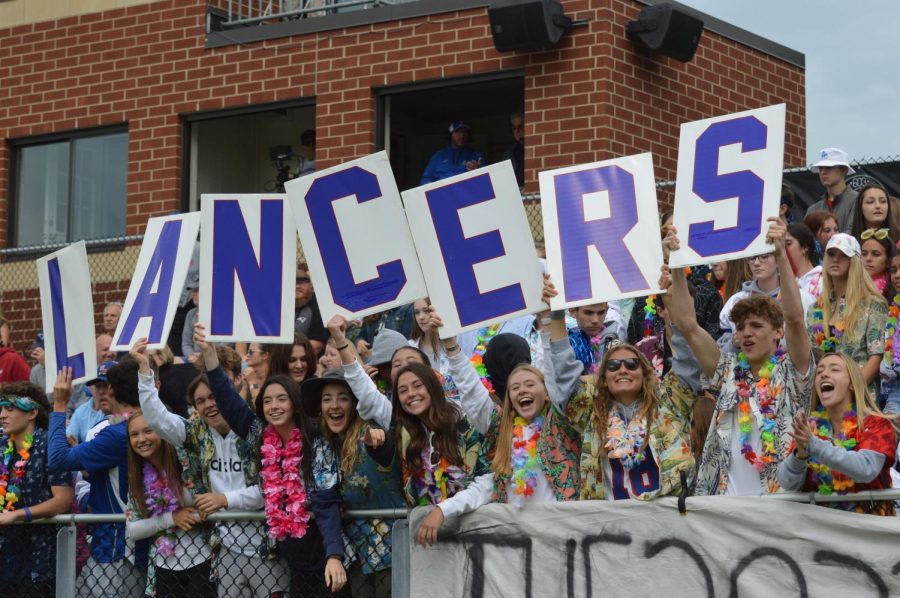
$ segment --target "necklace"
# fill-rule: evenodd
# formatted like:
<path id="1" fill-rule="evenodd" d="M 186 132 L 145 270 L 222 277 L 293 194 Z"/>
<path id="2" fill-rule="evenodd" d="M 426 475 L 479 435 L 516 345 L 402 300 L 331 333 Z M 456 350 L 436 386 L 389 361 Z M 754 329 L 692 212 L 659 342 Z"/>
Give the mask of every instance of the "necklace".
<path id="1" fill-rule="evenodd" d="M 835 351 L 840 344 L 844 331 L 844 325 L 842 320 L 836 324 L 828 327 L 831 334 L 826 336 L 826 324 L 824 321 L 824 297 L 820 295 L 812 311 L 812 316 L 810 320 L 811 325 L 811 329 L 814 334 L 814 342 L 816 347 L 827 353 Z"/>
<path id="2" fill-rule="evenodd" d="M 656 295 L 649 295 L 646 299 L 644 307 L 644 318 L 643 337 L 646 338 L 653 334 L 653 325 L 657 315 L 657 311 L 655 303 L 656 299 Z"/>
<path id="3" fill-rule="evenodd" d="M 741 452 L 744 457 L 757 471 L 762 472 L 767 464 L 776 462 L 777 457 L 775 441 L 776 416 L 774 410 L 775 400 L 782 390 L 781 386 L 776 387 L 770 384 L 771 375 L 784 353 L 780 348 L 758 372 L 758 379 L 753 385 L 750 373 L 750 366 L 743 352 L 738 354 L 738 362 L 734 372 L 734 377 L 740 399 L 738 407 L 738 423 L 740 434 Z M 762 455 L 757 455 L 751 444 L 752 412 L 749 399 L 753 391 L 754 385 L 758 394 L 760 419 L 758 423 L 760 431 Z"/>
<path id="4" fill-rule="evenodd" d="M 533 496 L 538 478 L 541 473 L 540 460 L 538 454 L 538 441 L 544 425 L 544 416 L 536 416 L 530 424 L 530 433 L 526 439 L 526 431 L 529 427 L 529 422 L 520 416 L 514 417 L 512 463 L 512 479 L 514 490 L 509 496 L 509 502 L 519 507 L 523 506 L 527 497 Z"/>
<path id="5" fill-rule="evenodd" d="M 418 496 L 418 506 L 436 505 L 442 501 L 454 495 L 465 487 L 466 472 L 460 467 L 451 464 L 447 458 L 433 450 L 430 439 L 423 448 L 421 455 L 422 471 L 420 476 L 413 475 L 413 485 Z M 434 465 L 432 458 L 438 456 L 438 462 Z"/>
<path id="6" fill-rule="evenodd" d="M 16 504 L 21 498 L 21 485 L 24 481 L 26 467 L 31 457 L 30 450 L 33 443 L 33 438 L 32 434 L 26 434 L 21 449 L 17 451 L 15 447 L 15 435 L 10 435 L 7 448 L 3 451 L 3 457 L 0 463 L 0 510 L 11 511 L 15 510 Z M 13 460 L 17 455 L 18 459 Z"/>
<path id="7" fill-rule="evenodd" d="M 889 308 L 884 338 L 885 338 L 885 348 L 883 360 L 885 364 L 890 366 L 900 362 L 900 355 L 894 353 L 894 348 L 900 341 L 900 332 L 897 325 L 900 314 L 900 294 L 896 294 Z"/>
<path id="8" fill-rule="evenodd" d="M 150 463 L 145 461 L 142 468 L 143 480 L 145 495 L 145 504 L 150 515 L 157 516 L 176 511 L 180 508 L 180 503 L 178 498 L 172 490 L 165 475 L 159 475 L 155 467 Z M 164 557 L 172 556 L 178 543 L 174 530 L 170 529 L 159 534 L 154 543 L 157 549 L 157 553 Z"/>
<path id="9" fill-rule="evenodd" d="M 810 419 L 816 421 L 816 437 L 849 451 L 854 450 L 857 444 L 858 421 L 855 406 L 844 414 L 839 431 L 835 434 L 831 421 L 826 412 L 822 409 L 810 414 Z M 839 494 L 845 494 L 852 491 L 856 481 L 840 472 L 834 470 L 810 457 L 808 466 L 811 471 L 813 483 L 819 493 L 824 495 Z"/>
<path id="10" fill-rule="evenodd" d="M 641 418 L 633 417 L 627 425 L 617 409 L 613 407 L 610 411 L 608 418 L 607 440 L 605 446 L 607 450 L 607 457 L 619 459 L 622 465 L 627 469 L 633 469 L 642 463 L 645 459 L 644 445 L 647 434 L 646 428 Z"/>
<path id="11" fill-rule="evenodd" d="M 300 467 L 302 452 L 302 442 L 299 428 L 293 428 L 286 446 L 275 427 L 269 424 L 263 432 L 260 453 L 261 467 L 260 474 L 265 502 L 266 517 L 269 528 L 269 535 L 276 540 L 283 540 L 289 537 L 300 538 L 306 534 L 309 518 L 309 514 L 306 508 L 307 497 L 302 478 Z"/>
<path id="12" fill-rule="evenodd" d="M 482 383 L 489 392 L 493 392 L 493 386 L 489 375 L 483 361 L 483 356 L 490 341 L 497 333 L 499 329 L 499 324 L 495 324 L 479 332 L 476 338 L 476 346 L 470 360 L 480 378 Z"/>

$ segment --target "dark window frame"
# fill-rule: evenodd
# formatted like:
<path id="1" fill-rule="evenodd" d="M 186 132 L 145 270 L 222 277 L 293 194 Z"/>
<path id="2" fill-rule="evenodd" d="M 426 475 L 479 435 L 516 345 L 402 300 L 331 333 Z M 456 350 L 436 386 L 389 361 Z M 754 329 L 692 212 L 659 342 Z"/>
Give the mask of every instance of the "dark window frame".
<path id="1" fill-rule="evenodd" d="M 10 165 L 8 183 L 7 237 L 6 248 L 19 248 L 19 238 L 18 221 L 20 197 L 18 193 L 19 173 L 22 149 L 62 142 L 71 143 L 75 140 L 121 134 L 129 135 L 129 126 L 127 121 L 113 125 L 48 133 L 8 140 L 10 151 Z M 71 175 L 74 167 L 75 153 L 70 151 L 69 160 L 69 170 L 68 199 L 66 229 L 67 244 L 75 241 L 70 238 L 73 208 L 72 204 L 73 186 L 76 180 Z M 128 182 L 128 163 L 126 159 L 126 190 Z M 126 222 L 128 197 L 126 191 L 125 204 Z M 127 227 L 117 237 L 126 236 Z M 25 245 L 24 247 L 40 247 L 41 245 Z"/>

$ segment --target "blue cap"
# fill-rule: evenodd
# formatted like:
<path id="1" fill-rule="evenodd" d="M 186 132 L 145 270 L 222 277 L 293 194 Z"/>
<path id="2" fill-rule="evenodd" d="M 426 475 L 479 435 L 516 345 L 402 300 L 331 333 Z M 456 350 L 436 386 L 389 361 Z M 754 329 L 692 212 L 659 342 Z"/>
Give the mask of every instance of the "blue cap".
<path id="1" fill-rule="evenodd" d="M 117 361 L 108 361 L 101 364 L 98 368 L 97 373 L 97 377 L 85 383 L 88 387 L 98 382 L 108 382 L 108 371 L 113 367 L 117 365 Z"/>

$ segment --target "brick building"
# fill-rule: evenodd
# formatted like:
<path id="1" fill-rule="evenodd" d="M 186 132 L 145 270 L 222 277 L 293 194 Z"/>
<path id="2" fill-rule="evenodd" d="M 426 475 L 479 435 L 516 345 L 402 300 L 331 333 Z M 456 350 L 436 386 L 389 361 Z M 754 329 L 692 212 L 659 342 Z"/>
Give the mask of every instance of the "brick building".
<path id="1" fill-rule="evenodd" d="M 556 47 L 536 52 L 498 53 L 490 32 L 486 0 L 416 0 L 384 6 L 379 1 L 326 11 L 323 0 L 250 2 L 275 14 L 293 6 L 299 14 L 269 19 L 247 6 L 244 15 L 233 12 L 248 0 L 92 0 L 10 0 L 0 3 L 0 210 L 0 305 L 13 325 L 13 346 L 24 350 L 41 324 L 33 259 L 49 251 L 24 247 L 141 234 L 148 217 L 173 211 L 197 209 L 201 192 L 272 192 L 282 174 L 311 158 L 320 169 L 387 148 L 401 189 L 413 187 L 430 155 L 446 143 L 447 124 L 461 118 L 473 125 L 475 146 L 492 161 L 502 159 L 512 141 L 508 115 L 521 110 L 526 118 L 525 193 L 536 193 L 538 171 L 648 151 L 653 153 L 657 178 L 674 179 L 680 123 L 786 101 L 788 112 L 785 167 L 802 166 L 806 152 L 804 55 L 702 14 L 705 30 L 694 60 L 686 64 L 647 52 L 626 38 L 625 26 L 649 2 L 636 0 L 562 0 L 566 14 L 588 22 L 568 32 Z M 124 299 L 137 251 L 136 244 L 123 240 L 93 250 L 90 257 L 98 315 L 106 299 Z M 315 155 L 299 145 L 303 131 L 315 130 Z M 302 159 L 272 160 L 287 145 Z"/>

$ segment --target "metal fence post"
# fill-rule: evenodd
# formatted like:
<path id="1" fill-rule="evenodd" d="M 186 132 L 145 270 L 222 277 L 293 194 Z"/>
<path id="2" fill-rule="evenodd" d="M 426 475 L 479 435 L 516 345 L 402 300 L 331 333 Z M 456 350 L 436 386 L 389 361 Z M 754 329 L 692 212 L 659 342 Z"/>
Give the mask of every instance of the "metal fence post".
<path id="1" fill-rule="evenodd" d="M 56 568 L 56 598 L 74 598 L 75 594 L 76 570 L 76 541 L 77 533 L 75 525 L 65 525 L 59 528 L 57 535 Z"/>
<path id="2" fill-rule="evenodd" d="M 392 598 L 409 598 L 410 594 L 410 539 L 408 519 L 399 519 L 394 522 L 392 530 L 392 552 L 391 556 L 392 568 L 391 574 L 392 590 Z"/>

